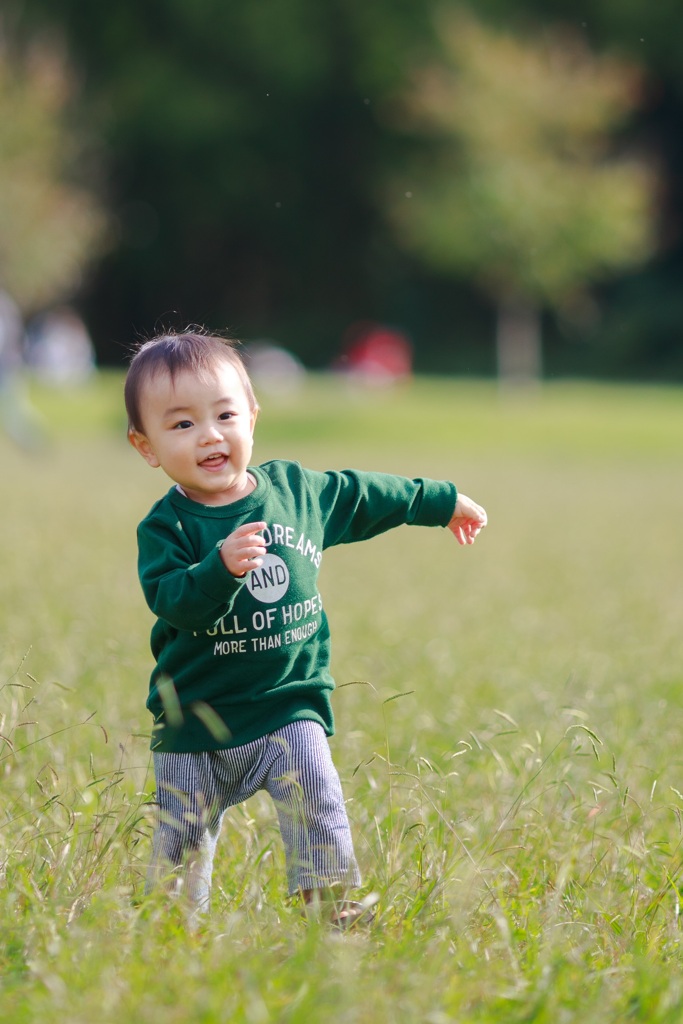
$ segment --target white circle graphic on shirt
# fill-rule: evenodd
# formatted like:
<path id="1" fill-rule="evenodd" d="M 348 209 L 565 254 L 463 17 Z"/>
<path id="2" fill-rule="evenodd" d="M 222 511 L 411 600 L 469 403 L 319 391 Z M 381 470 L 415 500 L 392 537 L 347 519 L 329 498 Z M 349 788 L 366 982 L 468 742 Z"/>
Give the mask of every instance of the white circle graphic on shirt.
<path id="1" fill-rule="evenodd" d="M 273 603 L 279 601 L 285 594 L 289 586 L 290 578 L 289 571 L 285 562 L 278 556 L 267 552 L 263 557 L 263 564 L 249 573 L 246 582 L 248 588 L 254 598 L 263 603 Z"/>

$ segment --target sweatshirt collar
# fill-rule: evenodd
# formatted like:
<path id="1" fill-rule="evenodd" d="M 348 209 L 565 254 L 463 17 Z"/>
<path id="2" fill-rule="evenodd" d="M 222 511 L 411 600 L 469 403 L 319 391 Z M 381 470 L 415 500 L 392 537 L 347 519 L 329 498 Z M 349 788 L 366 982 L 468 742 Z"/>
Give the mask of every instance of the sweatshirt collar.
<path id="1" fill-rule="evenodd" d="M 253 477 L 256 483 L 255 489 L 248 495 L 236 501 L 223 505 L 205 505 L 194 501 L 187 496 L 178 485 L 174 484 L 168 492 L 168 497 L 172 505 L 179 509 L 191 512 L 196 515 L 215 519 L 232 518 L 240 516 L 254 508 L 262 506 L 272 487 L 270 479 L 259 466 L 249 466 L 248 471 Z"/>

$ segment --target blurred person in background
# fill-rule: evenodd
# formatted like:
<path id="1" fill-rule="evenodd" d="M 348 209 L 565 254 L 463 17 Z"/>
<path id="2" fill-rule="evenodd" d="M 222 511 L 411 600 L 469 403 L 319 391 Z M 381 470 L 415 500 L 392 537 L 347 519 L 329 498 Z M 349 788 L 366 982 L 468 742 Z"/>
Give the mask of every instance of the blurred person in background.
<path id="1" fill-rule="evenodd" d="M 94 348 L 88 331 L 80 316 L 70 306 L 62 306 L 49 311 L 36 318 L 28 324 L 26 342 L 26 361 L 32 372 L 43 382 L 55 386 L 79 385 L 87 381 L 95 370 Z"/>
<path id="2" fill-rule="evenodd" d="M 21 447 L 30 448 L 37 446 L 42 436 L 38 415 L 32 407 L 27 394 L 23 378 L 23 356 L 24 326 L 19 307 L 7 292 L 0 288 L 0 424 L 9 437 Z"/>

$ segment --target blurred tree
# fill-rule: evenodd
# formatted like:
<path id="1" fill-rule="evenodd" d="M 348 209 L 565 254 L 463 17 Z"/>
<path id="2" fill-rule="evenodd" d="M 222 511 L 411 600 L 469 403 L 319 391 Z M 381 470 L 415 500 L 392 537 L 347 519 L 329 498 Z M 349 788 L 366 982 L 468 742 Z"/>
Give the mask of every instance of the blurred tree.
<path id="1" fill-rule="evenodd" d="M 507 378 L 531 379 L 539 375 L 541 363 L 540 309 L 565 309 L 580 303 L 586 286 L 646 260 L 654 249 L 654 215 L 655 174 L 641 158 L 614 153 L 614 133 L 637 103 L 641 79 L 633 68 L 610 57 L 594 57 L 577 37 L 562 31 L 523 40 L 486 27 L 469 14 L 451 12 L 439 21 L 444 58 L 417 71 L 400 113 L 431 142 L 430 148 L 406 170 L 390 204 L 390 215 L 404 244 L 437 268 L 453 270 L 473 280 L 496 300 L 499 310 L 497 338 L 500 374 Z"/>
<path id="2" fill-rule="evenodd" d="M 101 355 L 121 358 L 121 342 L 160 323 L 199 319 L 251 337 L 273 337 L 295 349 L 307 362 L 324 366 L 351 320 L 384 317 L 382 302 L 394 273 L 395 252 L 372 197 L 372 184 L 396 141 L 380 129 L 374 116 L 377 98 L 401 81 L 409 52 L 432 32 L 427 5 L 410 0 L 326 0 L 264 0 L 237 3 L 218 0 L 121 0 L 105 9 L 89 0 L 5 0 L 17 38 L 40 27 L 62 34 L 84 81 L 81 121 L 103 141 L 109 166 L 108 199 L 118 232 L 83 303 Z"/>
<path id="3" fill-rule="evenodd" d="M 402 168 L 423 151 L 427 163 L 440 143 L 380 117 L 384 95 L 400 90 L 417 57 L 429 65 L 437 48 L 431 14 L 437 0 L 280 0 L 120 0 L 107 7 L 84 0 L 2 0 L 2 20 L 9 36 L 20 41 L 41 32 L 64 40 L 78 77 L 78 102 L 69 106 L 69 115 L 101 148 L 108 171 L 106 197 L 113 227 L 108 249 L 77 298 L 97 344 L 99 361 L 121 361 L 129 338 L 169 321 L 177 325 L 194 319 L 229 327 L 247 337 L 273 337 L 294 349 L 310 365 L 327 365 L 350 321 L 368 318 L 399 324 L 414 337 L 417 369 L 488 373 L 492 368 L 488 301 L 453 264 L 427 258 L 415 246 L 399 248 L 383 216 L 388 169 Z M 663 0 L 654 6 L 642 0 L 477 0 L 475 9 L 524 34 L 532 23 L 567 22 L 597 51 L 619 45 L 650 67 L 647 102 L 634 127 L 646 148 L 658 154 L 666 174 L 667 261 L 655 260 L 599 291 L 601 315 L 589 369 L 642 373 L 658 344 L 657 374 L 673 370 L 683 306 L 683 250 L 678 225 L 683 207 L 683 35 L 677 31 L 680 0 Z M 580 333 L 562 323 L 545 348 L 549 367 L 580 373 L 592 344 L 581 328 L 581 345 L 569 344 L 566 337 Z M 603 343 L 608 326 L 614 341 Z"/>
<path id="4" fill-rule="evenodd" d="M 24 314 L 67 297 L 81 284 L 84 269 L 103 236 L 104 217 L 93 196 L 72 178 L 79 154 L 75 138 L 66 125 L 64 113 L 70 87 L 69 75 L 55 48 L 33 46 L 22 61 L 12 60 L 6 49 L 0 49 L 0 287 L 13 296 Z"/>

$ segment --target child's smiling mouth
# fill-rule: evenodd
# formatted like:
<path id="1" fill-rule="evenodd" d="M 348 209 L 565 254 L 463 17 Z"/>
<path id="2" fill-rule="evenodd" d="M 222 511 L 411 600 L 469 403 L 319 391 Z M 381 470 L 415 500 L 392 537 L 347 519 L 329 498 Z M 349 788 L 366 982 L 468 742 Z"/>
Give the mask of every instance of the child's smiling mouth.
<path id="1" fill-rule="evenodd" d="M 200 467 L 213 471 L 221 469 L 228 463 L 228 455 L 217 452 L 210 455 L 199 463 Z"/>

